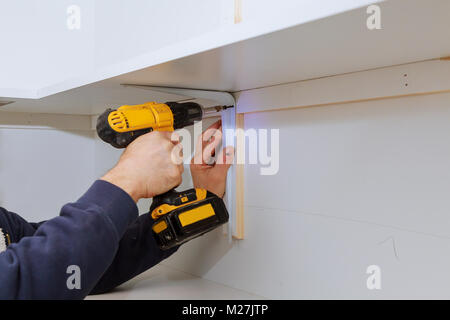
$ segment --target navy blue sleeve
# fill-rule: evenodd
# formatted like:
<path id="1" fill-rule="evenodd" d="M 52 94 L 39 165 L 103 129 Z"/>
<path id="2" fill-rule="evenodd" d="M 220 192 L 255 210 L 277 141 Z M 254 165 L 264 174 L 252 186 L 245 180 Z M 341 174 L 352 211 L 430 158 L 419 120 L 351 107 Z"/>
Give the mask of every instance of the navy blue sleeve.
<path id="1" fill-rule="evenodd" d="M 119 249 L 111 265 L 102 277 L 90 294 L 98 294 L 106 292 L 131 279 L 152 267 L 171 255 L 178 250 L 178 246 L 168 250 L 160 250 L 152 233 L 152 226 L 153 220 L 150 213 L 141 216 L 131 225 L 130 225 L 122 238 L 119 245 Z"/>
<path id="2" fill-rule="evenodd" d="M 10 212 L 0 207 L 0 227 L 4 233 L 7 237 L 7 242 L 14 243 L 20 241 L 23 237 L 32 236 L 36 231 L 39 226 L 45 222 L 35 223 L 30 223 L 25 220 L 18 215 L 12 212 Z"/>
<path id="3" fill-rule="evenodd" d="M 138 212 L 137 206 L 128 194 L 121 189 L 107 182 L 98 180 L 91 187 L 77 202 L 65 205 L 60 212 L 60 216 L 40 224 L 26 226 L 22 223 L 18 223 L 19 229 L 10 233 L 25 236 L 16 243 L 11 243 L 6 250 L 0 254 L 0 299 L 81 299 L 89 294 L 113 261 L 119 246 L 119 242 L 128 226 L 136 220 Z M 69 286 L 70 279 L 75 273 L 73 266 L 80 270 L 80 289 Z M 36 232 L 32 232 L 33 227 L 37 227 Z"/>

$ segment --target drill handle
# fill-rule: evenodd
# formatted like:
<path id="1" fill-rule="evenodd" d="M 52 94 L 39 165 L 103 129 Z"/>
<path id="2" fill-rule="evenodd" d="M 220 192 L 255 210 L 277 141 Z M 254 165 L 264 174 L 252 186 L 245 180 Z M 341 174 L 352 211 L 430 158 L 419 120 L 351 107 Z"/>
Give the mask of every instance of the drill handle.
<path id="1" fill-rule="evenodd" d="M 171 199 L 173 199 L 175 194 L 177 194 L 177 192 L 174 187 L 172 189 L 162 194 L 158 195 L 154 197 L 152 203 L 150 207 L 150 212 L 153 212 L 154 209 L 165 203 L 170 203 Z"/>

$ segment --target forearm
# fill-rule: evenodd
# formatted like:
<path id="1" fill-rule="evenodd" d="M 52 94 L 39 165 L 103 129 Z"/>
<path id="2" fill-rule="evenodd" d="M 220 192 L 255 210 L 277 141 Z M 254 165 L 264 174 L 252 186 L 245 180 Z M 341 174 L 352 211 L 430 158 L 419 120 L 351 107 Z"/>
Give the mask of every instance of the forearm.
<path id="1" fill-rule="evenodd" d="M 127 229 L 119 244 L 119 248 L 112 263 L 90 294 L 98 294 L 106 292 L 131 279 L 162 261 L 177 251 L 178 247 L 168 250 L 163 250 L 159 249 L 153 236 L 151 227 L 153 221 L 149 213 L 141 216 L 131 225 Z"/>
<path id="2" fill-rule="evenodd" d="M 137 218 L 137 208 L 133 200 L 121 189 L 104 181 L 97 181 L 81 199 L 76 202 L 63 207 L 59 217 L 50 220 L 40 225 L 34 225 L 38 229 L 32 234 L 33 225 L 19 224 L 26 227 L 23 238 L 16 243 L 12 243 L 5 252 L 0 253 L 0 299 L 77 299 L 84 298 L 92 289 L 99 280 L 113 260 L 119 246 L 119 242 L 129 224 Z M 71 290 L 67 285 L 68 274 L 66 269 L 72 265 L 78 266 L 80 270 L 81 288 Z M 14 234 L 20 234 L 20 230 L 16 230 Z"/>

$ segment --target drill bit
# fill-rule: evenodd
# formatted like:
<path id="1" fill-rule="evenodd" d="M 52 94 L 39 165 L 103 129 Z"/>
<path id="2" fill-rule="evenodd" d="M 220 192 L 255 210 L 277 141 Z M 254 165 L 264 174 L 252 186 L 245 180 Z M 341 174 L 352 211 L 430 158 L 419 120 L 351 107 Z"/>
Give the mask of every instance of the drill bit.
<path id="1" fill-rule="evenodd" d="M 223 106 L 219 105 L 217 106 L 210 107 L 206 108 L 203 108 L 203 114 L 206 115 L 212 115 L 216 113 L 224 110 L 230 108 L 234 107 L 232 106 Z"/>

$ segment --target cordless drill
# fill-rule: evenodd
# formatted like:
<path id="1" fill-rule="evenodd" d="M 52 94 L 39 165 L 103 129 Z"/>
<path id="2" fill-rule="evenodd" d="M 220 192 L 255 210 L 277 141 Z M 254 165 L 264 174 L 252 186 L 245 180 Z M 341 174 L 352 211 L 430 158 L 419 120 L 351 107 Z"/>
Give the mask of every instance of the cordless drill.
<path id="1" fill-rule="evenodd" d="M 154 220 L 152 228 L 153 234 L 160 248 L 164 250 L 181 244 L 206 233 L 227 222 L 229 217 L 225 204 L 221 198 L 205 189 L 195 188 L 179 192 L 173 189 L 163 194 L 154 197 L 150 210 L 151 216 Z M 97 133 L 102 140 L 117 148 L 124 148 L 141 135 L 154 131 L 171 131 L 182 128 L 202 119 L 205 113 L 221 111 L 232 106 L 220 106 L 204 109 L 199 104 L 192 102 L 179 103 L 175 102 L 160 103 L 150 102 L 139 105 L 125 105 L 115 109 L 108 109 L 97 119 Z"/>

